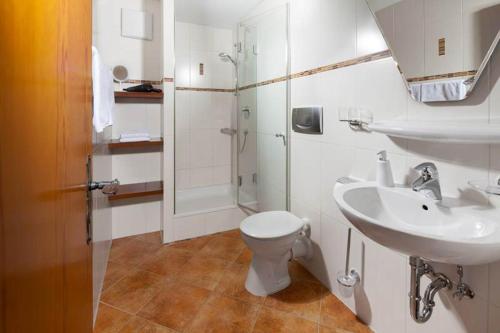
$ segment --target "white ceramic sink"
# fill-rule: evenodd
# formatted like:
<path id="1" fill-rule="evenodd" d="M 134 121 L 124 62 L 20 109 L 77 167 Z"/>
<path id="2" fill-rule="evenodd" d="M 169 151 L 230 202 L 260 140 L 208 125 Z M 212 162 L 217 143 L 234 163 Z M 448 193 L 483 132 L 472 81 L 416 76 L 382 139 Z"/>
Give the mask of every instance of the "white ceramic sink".
<path id="1" fill-rule="evenodd" d="M 418 256 L 432 261 L 464 265 L 473 265 L 484 264 L 500 260 L 500 214 L 498 210 L 488 205 L 482 205 L 474 202 L 444 197 L 441 202 L 426 198 L 421 194 L 404 187 L 386 188 L 378 187 L 375 182 L 360 182 L 344 185 L 340 184 L 336 185 L 334 192 L 335 199 L 342 212 L 352 224 L 368 237 L 380 244 L 392 249 L 411 256 Z"/>

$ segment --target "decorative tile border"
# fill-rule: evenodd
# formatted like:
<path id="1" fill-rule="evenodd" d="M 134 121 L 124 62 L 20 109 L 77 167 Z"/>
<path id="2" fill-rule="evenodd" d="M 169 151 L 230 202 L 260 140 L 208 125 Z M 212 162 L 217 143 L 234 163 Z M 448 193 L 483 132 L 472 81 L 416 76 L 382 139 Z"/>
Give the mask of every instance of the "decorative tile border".
<path id="1" fill-rule="evenodd" d="M 163 80 L 158 81 L 148 80 L 130 79 L 127 80 L 122 83 L 135 84 L 146 84 L 157 85 L 161 85 L 163 82 Z"/>
<path id="2" fill-rule="evenodd" d="M 465 77 L 470 76 L 474 76 L 478 73 L 475 69 L 470 71 L 465 71 L 452 73 L 448 73 L 436 75 L 420 77 L 416 77 L 407 79 L 408 83 L 427 81 L 443 79 L 450 78 Z"/>
<path id="3" fill-rule="evenodd" d="M 234 93 L 235 91 L 235 89 L 229 89 L 211 88 L 203 88 L 185 87 L 176 87 L 176 90 L 189 91 L 208 92 L 223 92 Z"/>
<path id="4" fill-rule="evenodd" d="M 294 79 L 314 75 L 320 73 L 360 64 L 374 61 L 390 57 L 392 56 L 390 50 L 386 50 L 379 52 L 356 58 L 348 60 L 333 64 L 323 66 L 308 70 L 277 78 L 241 87 L 240 90 L 243 90 L 257 87 L 284 81 L 288 79 Z"/>
<path id="5" fill-rule="evenodd" d="M 123 83 L 134 84 L 145 84 L 160 85 L 164 83 L 165 82 L 174 82 L 174 78 L 163 78 L 163 79 L 158 81 L 152 80 L 131 79 L 129 79 L 123 82 Z"/>

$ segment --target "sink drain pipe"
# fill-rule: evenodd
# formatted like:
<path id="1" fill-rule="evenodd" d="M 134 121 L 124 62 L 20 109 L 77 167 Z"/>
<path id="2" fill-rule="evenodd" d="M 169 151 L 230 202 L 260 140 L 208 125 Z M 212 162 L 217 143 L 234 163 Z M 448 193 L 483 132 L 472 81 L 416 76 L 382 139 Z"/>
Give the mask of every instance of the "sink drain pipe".
<path id="1" fill-rule="evenodd" d="M 410 257 L 411 275 L 411 283 L 409 297 L 411 316 L 418 323 L 424 323 L 428 321 L 432 314 L 435 305 L 434 298 L 438 291 L 444 288 L 451 289 L 453 285 L 449 278 L 440 273 L 435 273 L 432 267 L 428 264 L 424 262 L 420 257 Z M 423 275 L 427 275 L 431 277 L 432 281 L 426 288 L 423 299 L 420 295 L 420 281 Z"/>

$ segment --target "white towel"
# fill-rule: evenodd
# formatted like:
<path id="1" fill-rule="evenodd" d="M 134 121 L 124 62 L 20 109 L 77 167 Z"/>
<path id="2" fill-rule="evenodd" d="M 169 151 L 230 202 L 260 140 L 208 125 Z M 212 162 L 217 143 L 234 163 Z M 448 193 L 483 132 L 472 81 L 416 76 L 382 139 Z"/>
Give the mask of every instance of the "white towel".
<path id="1" fill-rule="evenodd" d="M 113 122 L 112 113 L 115 105 L 114 92 L 114 88 L 112 71 L 103 64 L 101 60 L 97 49 L 93 45 L 92 50 L 92 65 L 93 87 L 93 123 L 95 130 L 99 133 L 103 131 L 105 127 L 111 126 Z"/>
<path id="2" fill-rule="evenodd" d="M 120 135 L 120 142 L 131 142 L 150 141 L 151 139 L 149 133 L 125 133 Z"/>
<path id="3" fill-rule="evenodd" d="M 467 87 L 464 83 L 466 79 L 458 79 L 460 80 L 441 81 L 426 83 L 415 83 L 410 86 L 412 96 L 418 101 L 423 102 L 431 102 L 454 101 L 459 101 L 465 99 L 467 94 Z"/>

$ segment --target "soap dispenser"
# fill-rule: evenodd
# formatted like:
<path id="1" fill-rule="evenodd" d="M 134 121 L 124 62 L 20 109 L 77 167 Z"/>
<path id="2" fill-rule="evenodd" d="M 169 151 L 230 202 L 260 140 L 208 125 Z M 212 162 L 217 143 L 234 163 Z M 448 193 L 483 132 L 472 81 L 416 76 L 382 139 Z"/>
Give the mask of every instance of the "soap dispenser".
<path id="1" fill-rule="evenodd" d="M 387 151 L 381 151 L 376 155 L 378 155 L 376 180 L 378 185 L 384 187 L 394 187 L 394 183 L 393 178 L 390 162 L 387 158 Z"/>

